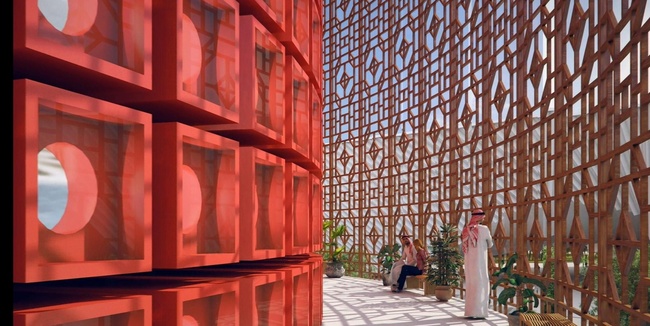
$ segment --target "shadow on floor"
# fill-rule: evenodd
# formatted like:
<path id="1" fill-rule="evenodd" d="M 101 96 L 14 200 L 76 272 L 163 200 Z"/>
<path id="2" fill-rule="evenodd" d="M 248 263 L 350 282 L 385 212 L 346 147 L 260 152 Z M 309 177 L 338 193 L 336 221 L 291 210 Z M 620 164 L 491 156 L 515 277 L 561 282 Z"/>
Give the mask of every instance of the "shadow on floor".
<path id="1" fill-rule="evenodd" d="M 507 316 L 501 313 L 490 310 L 488 318 L 481 320 L 472 320 L 464 318 L 464 301 L 454 298 L 447 302 L 439 302 L 434 296 L 424 296 L 422 290 L 416 289 L 407 289 L 399 293 L 391 292 L 389 286 L 383 286 L 381 281 L 350 277 L 330 278 L 323 276 L 323 326 L 350 325 L 393 325 L 397 326 L 408 325 L 508 325 Z"/>

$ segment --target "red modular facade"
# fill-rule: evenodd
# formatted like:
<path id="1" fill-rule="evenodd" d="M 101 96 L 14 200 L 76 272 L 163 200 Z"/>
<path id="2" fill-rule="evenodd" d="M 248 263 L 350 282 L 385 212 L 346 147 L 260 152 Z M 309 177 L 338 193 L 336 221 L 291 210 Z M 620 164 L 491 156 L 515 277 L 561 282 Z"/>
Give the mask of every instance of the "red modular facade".
<path id="1" fill-rule="evenodd" d="M 277 146 L 285 143 L 285 95 L 287 94 L 285 81 L 285 50 L 283 45 L 259 22 L 255 16 L 248 15 L 240 17 L 240 56 L 241 66 L 239 78 L 240 82 L 241 113 L 239 123 L 207 125 L 201 126 L 201 128 L 238 140 L 241 145 L 264 146 L 273 145 Z"/>
<path id="2" fill-rule="evenodd" d="M 89 325 L 111 324 L 115 325 L 138 326 L 152 325 L 153 321 L 152 310 L 152 298 L 147 295 L 130 295 L 118 297 L 114 296 L 97 294 L 85 294 L 81 295 L 73 293 L 75 289 L 63 289 L 58 291 L 50 289 L 34 289 L 14 293 L 13 320 L 13 325 L 57 325 L 72 324 L 81 321 Z"/>
<path id="3" fill-rule="evenodd" d="M 192 0 L 88 0 L 69 6 L 33 0 L 13 4 L 13 140 L 13 272 L 15 325 L 39 325 L 44 318 L 65 323 L 93 320 L 130 325 L 215 321 L 236 325 L 259 321 L 278 323 L 303 320 L 318 326 L 322 317 L 322 259 L 313 253 L 321 247 L 320 165 L 322 152 L 320 129 L 321 81 L 321 39 L 321 9 L 318 1 Z M 236 266 L 247 263 L 261 263 L 274 259 L 286 259 L 282 265 L 260 264 L 260 270 L 246 268 L 235 277 L 227 272 L 196 278 L 189 271 L 196 267 Z M 104 279 L 136 273 L 144 277 L 130 286 L 110 289 L 128 296 L 121 299 L 102 299 Z M 178 272 L 172 278 L 194 284 L 152 290 L 145 279 L 162 282 L 170 271 Z M 55 291 L 57 300 L 37 300 L 35 293 Z M 256 314 L 239 316 L 240 305 L 256 307 Z M 80 287 L 96 290 L 87 298 L 76 295 Z M 296 295 L 309 300 L 288 300 Z M 214 298 L 204 299 L 198 295 L 212 294 Z"/>
<path id="4" fill-rule="evenodd" d="M 145 113 L 33 81 L 22 79 L 13 82 L 14 149 L 13 281 L 25 283 L 107 275 L 113 273 L 128 273 L 150 271 L 152 266 L 151 227 L 151 116 Z"/>
<path id="5" fill-rule="evenodd" d="M 62 6 L 43 3 L 36 0 L 27 0 L 13 2 L 13 55 L 14 78 L 29 78 L 87 94 L 102 89 L 110 89 L 116 92 L 129 92 L 137 89 L 150 90 L 152 86 L 153 63 L 152 58 L 152 39 L 151 0 L 95 0 L 78 2 L 77 6 Z"/>
<path id="6" fill-rule="evenodd" d="M 305 169 L 293 163 L 288 162 L 285 166 L 285 212 L 285 241 L 286 255 L 297 255 L 310 253 L 309 230 L 310 224 L 310 220 L 304 217 L 310 217 L 310 197 L 309 199 L 310 176 L 309 172 Z"/>
<path id="7" fill-rule="evenodd" d="M 149 305 L 145 307 L 150 311 L 154 310 L 154 314 L 148 313 L 150 322 L 145 324 L 133 323 L 140 320 L 139 315 L 132 312 L 128 324 L 121 322 L 117 325 L 195 325 L 216 324 L 239 325 L 240 289 L 240 279 L 249 275 L 244 273 L 209 277 L 184 274 L 159 273 L 154 276 L 145 274 L 137 275 L 111 276 L 99 279 L 81 279 L 52 283 L 34 290 L 26 289 L 25 284 L 20 285 L 22 296 L 37 294 L 50 297 L 65 298 L 67 293 L 73 292 L 83 287 L 83 296 L 78 295 L 71 300 L 70 305 L 88 305 L 83 300 L 110 298 L 125 296 L 135 298 L 139 298 Z M 47 307 L 54 312 L 58 310 L 58 305 L 53 304 Z M 84 320 L 82 319 L 71 319 L 70 322 Z M 57 324 L 48 322 L 44 324 Z"/>
<path id="8" fill-rule="evenodd" d="M 174 122 L 154 124 L 153 130 L 156 136 L 153 141 L 153 177 L 157 184 L 153 191 L 153 209 L 156 222 L 153 226 L 153 267 L 175 269 L 238 262 L 239 258 L 239 170 L 239 144 L 235 141 L 189 126 Z"/>
<path id="9" fill-rule="evenodd" d="M 284 172 L 285 160 L 269 153 L 253 147 L 240 147 L 240 198 L 241 208 L 240 257 L 241 261 L 258 260 L 282 257 L 285 253 L 285 185 Z"/>
<path id="10" fill-rule="evenodd" d="M 309 215 L 311 219 L 310 226 L 310 251 L 315 252 L 323 249 L 322 242 L 323 235 L 322 222 L 322 186 L 320 176 L 311 173 L 309 177 L 310 188 L 309 191 Z"/>

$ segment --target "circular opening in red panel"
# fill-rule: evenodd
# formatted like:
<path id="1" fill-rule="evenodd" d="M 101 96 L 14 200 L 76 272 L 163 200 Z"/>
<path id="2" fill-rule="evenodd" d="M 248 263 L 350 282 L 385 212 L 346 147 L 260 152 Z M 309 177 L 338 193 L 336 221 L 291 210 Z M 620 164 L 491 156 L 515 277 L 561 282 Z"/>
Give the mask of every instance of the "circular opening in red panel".
<path id="1" fill-rule="evenodd" d="M 197 320 L 191 316 L 187 315 L 184 315 L 182 318 L 182 325 L 185 326 L 198 326 L 199 324 Z"/>
<path id="2" fill-rule="evenodd" d="M 83 151 L 71 144 L 63 142 L 59 142 L 48 145 L 38 153 L 38 219 L 48 229 L 59 234 L 72 234 L 84 228 L 91 218 L 96 206 L 98 192 L 96 175 L 92 165 Z"/>
<path id="3" fill-rule="evenodd" d="M 94 24 L 97 16 L 98 0 L 38 0 L 38 8 L 45 18 L 52 26 L 66 35 L 77 36 L 85 34 Z"/>
<path id="4" fill-rule="evenodd" d="M 201 44 L 198 32 L 194 24 L 190 18 L 183 14 L 182 21 L 182 42 L 181 47 L 182 51 L 182 61 L 183 65 L 182 70 L 182 79 L 184 83 L 191 84 L 195 84 L 202 66 L 202 51 Z"/>
<path id="5" fill-rule="evenodd" d="M 183 175 L 182 196 L 183 200 L 182 204 L 183 210 L 183 218 L 182 225 L 183 233 L 185 234 L 189 233 L 196 228 L 199 220 L 202 206 L 202 197 L 200 183 L 196 174 L 191 167 L 183 164 L 182 170 Z"/>

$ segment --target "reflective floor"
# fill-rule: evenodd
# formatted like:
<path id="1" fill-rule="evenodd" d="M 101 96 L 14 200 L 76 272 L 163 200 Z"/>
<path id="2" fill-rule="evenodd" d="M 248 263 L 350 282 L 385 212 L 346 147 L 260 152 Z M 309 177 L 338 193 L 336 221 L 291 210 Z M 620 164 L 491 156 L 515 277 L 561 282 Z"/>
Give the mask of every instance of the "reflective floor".
<path id="1" fill-rule="evenodd" d="M 406 289 L 399 293 L 392 293 L 389 286 L 383 286 L 381 281 L 350 277 L 330 278 L 323 276 L 323 326 L 348 325 L 480 325 L 508 325 L 507 317 L 503 314 L 492 310 L 486 320 L 470 320 L 463 317 L 464 301 L 454 298 L 447 302 L 440 302 L 433 296 L 424 296 L 422 289 Z"/>

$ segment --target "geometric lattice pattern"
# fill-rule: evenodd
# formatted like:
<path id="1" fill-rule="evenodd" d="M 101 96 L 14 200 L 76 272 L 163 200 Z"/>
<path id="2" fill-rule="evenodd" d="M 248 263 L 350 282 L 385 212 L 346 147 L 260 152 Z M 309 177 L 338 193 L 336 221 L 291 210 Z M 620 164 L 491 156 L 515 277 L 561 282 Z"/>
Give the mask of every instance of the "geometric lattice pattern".
<path id="1" fill-rule="evenodd" d="M 426 241 L 439 223 L 450 222 L 463 227 L 474 207 L 484 208 L 494 239 L 492 264 L 515 251 L 520 253 L 522 270 L 553 286 L 544 308 L 581 316 L 584 324 L 620 324 L 623 319 L 634 325 L 650 324 L 649 304 L 650 128 L 649 55 L 650 6 L 645 0 L 563 1 L 435 1 L 353 1 L 324 1 L 324 107 L 323 118 L 324 150 L 323 166 L 324 218 L 347 226 L 343 241 L 350 260 L 348 271 L 362 277 L 375 277 L 377 270 L 376 254 L 383 245 L 395 243 L 397 234 L 408 233 Z"/>

